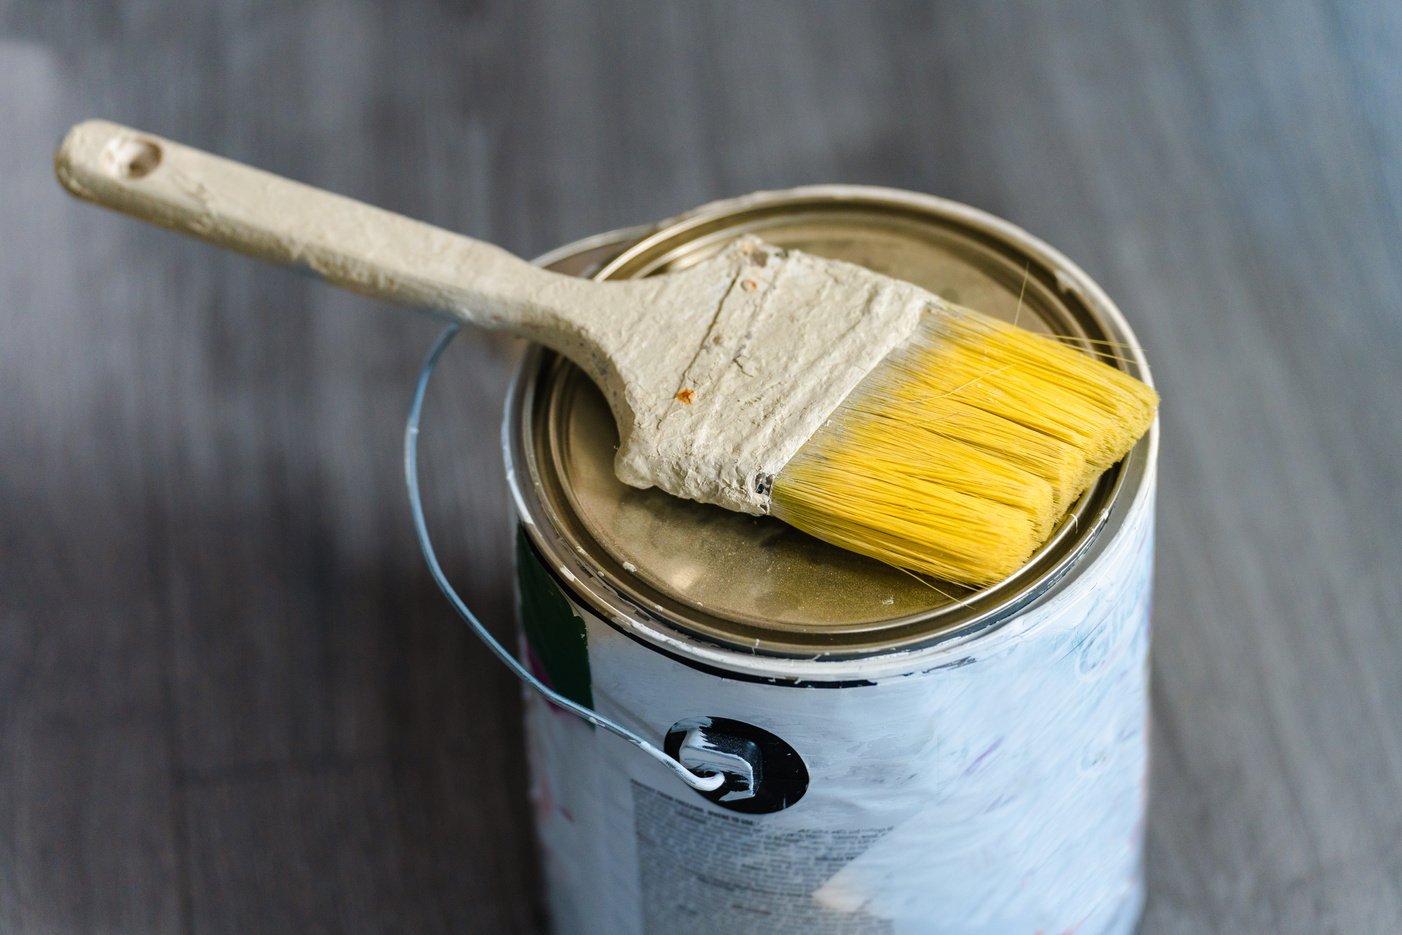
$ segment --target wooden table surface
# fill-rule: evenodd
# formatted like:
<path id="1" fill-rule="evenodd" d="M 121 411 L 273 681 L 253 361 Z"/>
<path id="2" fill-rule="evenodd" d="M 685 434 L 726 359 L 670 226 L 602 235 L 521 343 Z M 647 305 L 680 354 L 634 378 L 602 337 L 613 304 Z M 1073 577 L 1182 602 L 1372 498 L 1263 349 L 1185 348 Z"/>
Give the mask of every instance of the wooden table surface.
<path id="1" fill-rule="evenodd" d="M 1014 220 L 1072 255 L 1119 300 L 1149 351 L 1165 399 L 1153 664 L 1154 744 L 1145 933 L 1376 933 L 1402 931 L 1402 439 L 1402 34 L 1402 4 L 1383 2 L 1166 0 L 1119 4 L 389 2 L 46 2 L 0 2 L 0 440 L 0 930 L 6 933 L 541 932 L 544 923 L 524 786 L 517 686 L 464 631 L 433 586 L 415 547 L 400 474 L 400 431 L 411 384 L 435 324 L 69 201 L 51 180 L 51 149 L 70 122 L 101 114 L 500 243 L 522 255 L 745 191 L 827 181 L 879 183 L 954 197 Z M 503 633 L 511 615 L 508 519 L 495 432 L 516 344 L 484 339 L 459 342 L 427 417 L 431 509 L 456 581 Z"/>

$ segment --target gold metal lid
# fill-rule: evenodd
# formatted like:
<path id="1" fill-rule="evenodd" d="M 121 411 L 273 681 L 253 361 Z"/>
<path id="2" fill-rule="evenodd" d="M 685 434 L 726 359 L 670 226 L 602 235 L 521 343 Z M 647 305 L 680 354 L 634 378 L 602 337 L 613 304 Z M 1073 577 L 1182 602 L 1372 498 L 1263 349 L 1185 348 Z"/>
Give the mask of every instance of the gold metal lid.
<path id="1" fill-rule="evenodd" d="M 570 363 L 541 351 L 530 359 L 520 400 L 519 426 L 525 463 L 551 525 L 603 588 L 694 636 L 764 654 L 796 655 L 865 653 L 915 645 L 990 622 L 1028 601 L 1064 572 L 1099 530 L 1121 485 L 1124 465 L 1112 469 L 1076 505 L 1051 540 L 1019 573 L 998 585 L 975 592 L 943 582 L 931 582 L 811 538 L 773 519 L 746 516 L 621 484 L 612 473 L 617 431 L 602 394 Z M 1054 251 L 1012 226 L 952 202 L 903 192 L 848 186 L 825 186 L 753 196 L 703 207 L 661 227 L 608 262 L 595 278 L 631 278 L 681 269 L 707 258 L 736 236 L 751 233 L 778 245 L 854 262 L 915 283 L 954 302 L 1095 348 L 1089 341 L 1127 342 L 1131 338 L 1118 313 L 1089 278 Z"/>

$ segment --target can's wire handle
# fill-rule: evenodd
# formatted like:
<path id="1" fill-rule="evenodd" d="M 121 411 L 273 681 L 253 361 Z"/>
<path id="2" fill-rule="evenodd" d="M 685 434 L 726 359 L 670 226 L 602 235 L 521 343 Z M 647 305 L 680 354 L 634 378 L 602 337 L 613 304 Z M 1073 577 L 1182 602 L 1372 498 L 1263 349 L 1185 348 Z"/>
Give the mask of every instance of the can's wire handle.
<path id="1" fill-rule="evenodd" d="M 442 354 L 460 330 L 460 325 L 452 324 L 443 331 L 430 349 L 417 380 L 406 425 L 404 445 L 405 480 L 417 538 L 433 579 L 458 614 L 478 638 L 520 679 L 549 701 L 575 714 L 592 725 L 610 731 L 664 764 L 689 786 L 701 792 L 715 791 L 724 784 L 727 776 L 719 771 L 706 776 L 693 773 L 680 762 L 629 729 L 562 695 L 539 680 L 490 633 L 452 587 L 438 560 L 427 529 L 418 476 L 418 441 L 421 412 L 430 378 Z"/>

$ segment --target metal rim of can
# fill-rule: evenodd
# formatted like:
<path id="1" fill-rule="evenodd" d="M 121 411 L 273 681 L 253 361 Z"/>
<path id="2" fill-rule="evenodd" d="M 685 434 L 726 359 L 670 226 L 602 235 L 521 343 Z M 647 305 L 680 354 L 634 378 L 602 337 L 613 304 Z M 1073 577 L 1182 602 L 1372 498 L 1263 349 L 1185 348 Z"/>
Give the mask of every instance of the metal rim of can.
<path id="1" fill-rule="evenodd" d="M 1015 576 L 966 600 L 897 622 L 916 634 L 901 633 L 884 645 L 799 652 L 766 650 L 759 642 L 730 638 L 616 576 L 565 531 L 565 523 L 544 487 L 533 445 L 527 445 L 541 377 L 554 356 L 536 347 L 522 363 L 507 398 L 502 438 L 508 481 L 519 519 L 537 552 L 570 592 L 623 632 L 687 662 L 756 677 L 830 684 L 934 667 L 962 653 L 970 638 L 991 638 L 1000 625 L 1033 602 L 1050 596 L 1087 568 L 1133 506 L 1152 493 L 1159 430 L 1157 423 L 1124 461 L 1103 477 L 1095 490 L 1101 507 L 1069 524 Z M 1078 300 L 1093 318 L 1091 331 L 1119 344 L 1122 366 L 1151 383 L 1148 366 L 1125 319 L 1101 288 L 1063 254 L 1015 225 L 967 205 L 934 196 L 872 186 L 826 185 L 755 194 L 711 203 L 659 224 L 603 233 L 563 246 L 537 259 L 537 264 L 598 279 L 651 273 L 666 266 L 680 248 L 702 240 L 723 241 L 750 231 L 753 221 L 802 203 L 841 210 L 851 206 L 893 206 L 964 226 L 1008 247 L 1054 275 L 1057 288 Z"/>

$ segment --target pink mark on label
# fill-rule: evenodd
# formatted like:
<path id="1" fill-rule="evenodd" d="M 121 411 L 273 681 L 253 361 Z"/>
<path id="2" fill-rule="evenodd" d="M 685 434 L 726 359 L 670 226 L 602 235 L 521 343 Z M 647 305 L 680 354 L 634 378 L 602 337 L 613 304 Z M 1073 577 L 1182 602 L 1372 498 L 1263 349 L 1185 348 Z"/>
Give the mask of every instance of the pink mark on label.
<path id="1" fill-rule="evenodd" d="M 974 760 L 964 771 L 963 776 L 970 776 L 989 756 L 999 749 L 1003 742 L 1003 737 L 995 741 L 981 753 Z"/>
<path id="2" fill-rule="evenodd" d="M 525 663 L 527 668 L 534 677 L 547 687 L 553 690 L 557 690 L 551 681 L 549 675 L 542 662 L 531 645 L 527 642 L 524 646 Z M 567 718 L 572 719 L 577 716 L 548 698 L 543 699 L 553 712 Z"/>

